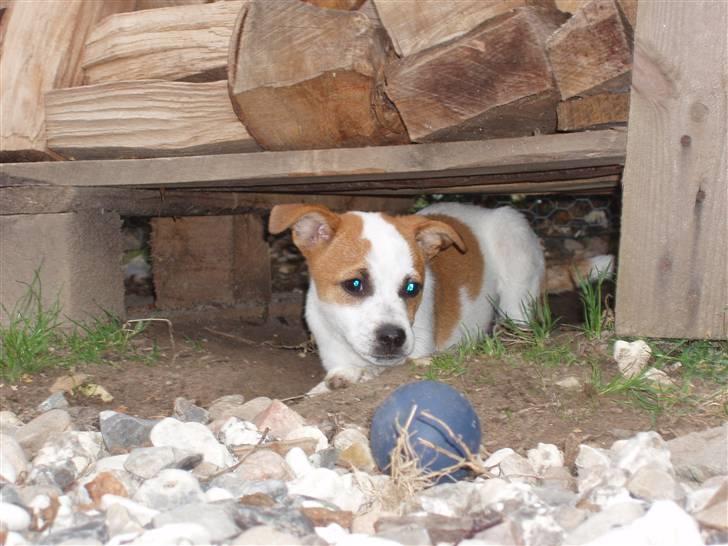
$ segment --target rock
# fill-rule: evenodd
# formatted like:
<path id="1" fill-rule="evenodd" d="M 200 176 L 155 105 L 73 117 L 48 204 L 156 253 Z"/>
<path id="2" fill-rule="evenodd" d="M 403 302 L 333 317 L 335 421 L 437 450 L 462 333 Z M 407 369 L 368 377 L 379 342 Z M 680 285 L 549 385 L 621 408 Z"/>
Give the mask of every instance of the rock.
<path id="1" fill-rule="evenodd" d="M 528 450 L 527 454 L 528 460 L 539 476 L 543 475 L 546 469 L 557 467 L 563 467 L 564 463 L 564 457 L 562 452 L 553 444 L 538 443 L 537 448 Z"/>
<path id="2" fill-rule="evenodd" d="M 627 502 L 613 505 L 591 516 L 566 535 L 564 542 L 566 544 L 584 544 L 596 539 L 611 530 L 628 524 L 643 516 L 645 512 L 643 503 L 632 500 Z"/>
<path id="3" fill-rule="evenodd" d="M 703 508 L 695 514 L 695 517 L 701 524 L 711 528 L 723 531 L 728 531 L 728 481 L 725 481 Z"/>
<path id="4" fill-rule="evenodd" d="M 76 431 L 69 431 L 61 436 L 56 436 L 45 443 L 33 460 L 33 467 L 29 474 L 28 479 L 30 483 L 46 484 L 54 483 L 64 490 L 68 487 L 99 458 L 103 451 L 102 435 L 96 432 Z"/>
<path id="5" fill-rule="evenodd" d="M 579 448 L 578 454 L 575 461 L 575 464 L 578 470 L 598 468 L 608 468 L 611 464 L 611 456 L 608 451 L 600 448 L 595 448 L 586 444 L 581 444 Z"/>
<path id="6" fill-rule="evenodd" d="M 328 448 L 329 443 L 327 438 L 319 428 L 312 426 L 303 426 L 290 431 L 283 439 L 285 442 L 292 442 L 304 439 L 311 439 L 316 442 L 315 451 L 320 451 Z"/>
<path id="7" fill-rule="evenodd" d="M 282 532 L 271 526 L 259 525 L 250 528 L 236 537 L 230 544 L 234 546 L 258 546 L 262 545 L 285 546 L 296 546 L 304 544 L 299 538 L 289 533 Z"/>
<path id="8" fill-rule="evenodd" d="M 431 546 L 432 544 L 429 533 L 425 528 L 415 524 L 400 525 L 402 526 L 388 528 L 387 530 L 376 534 L 376 538 L 385 539 L 400 544 L 405 544 L 409 546 Z"/>
<path id="9" fill-rule="evenodd" d="M 518 481 L 533 484 L 537 483 L 538 477 L 536 472 L 529 460 L 516 453 L 512 453 L 501 460 L 499 464 L 500 476 L 505 478 L 510 481 Z"/>
<path id="10" fill-rule="evenodd" d="M 138 447 L 145 447 L 150 445 L 150 433 L 153 427 L 159 422 L 155 420 L 143 419 L 112 411 L 102 411 L 99 415 L 101 433 L 105 444 L 110 453 L 124 453 Z"/>
<path id="11" fill-rule="evenodd" d="M 193 522 L 204 526 L 212 542 L 221 542 L 238 535 L 241 529 L 233 521 L 233 514 L 234 510 L 229 503 L 221 504 L 203 504 L 187 504 L 159 514 L 153 520 L 153 526 L 160 527 L 170 524 Z"/>
<path id="12" fill-rule="evenodd" d="M 200 423 L 192 422 L 184 423 L 172 418 L 165 418 L 155 425 L 150 434 L 151 443 L 156 447 L 169 446 L 193 451 L 202 454 L 203 460 L 221 468 L 229 467 L 235 463 L 235 459 L 223 445 L 219 444 L 210 430 Z"/>
<path id="13" fill-rule="evenodd" d="M 273 507 L 271 508 L 237 505 L 233 515 L 235 523 L 243 530 L 262 525 L 272 527 L 281 532 L 291 534 L 298 537 L 302 537 L 314 533 L 314 528 L 310 521 L 297 510 L 292 508 L 284 507 Z"/>
<path id="14" fill-rule="evenodd" d="M 546 487 L 556 487 L 566 491 L 576 491 L 576 479 L 571 474 L 566 467 L 552 467 L 544 469 L 541 479 L 541 483 Z"/>
<path id="15" fill-rule="evenodd" d="M 144 526 L 148 525 L 159 512 L 159 510 L 151 508 L 134 500 L 123 497 L 107 494 L 102 497 L 100 507 L 108 512 L 113 507 L 118 506 L 124 509 L 139 525 Z"/>
<path id="16" fill-rule="evenodd" d="M 667 445 L 671 455 L 671 460 L 677 475 L 685 479 L 702 482 L 714 476 L 723 475 L 728 475 L 728 422 L 722 426 L 692 433 L 668 441 Z M 720 453 L 724 456 L 715 456 Z"/>
<path id="17" fill-rule="evenodd" d="M 287 486 L 285 482 L 277 480 L 255 481 L 246 481 L 236 474 L 231 472 L 217 477 L 210 482 L 210 487 L 218 487 L 226 490 L 234 497 L 238 498 L 256 494 L 263 494 L 270 497 L 275 501 L 283 499 L 288 493 Z"/>
<path id="18" fill-rule="evenodd" d="M 28 469 L 28 461 L 23 449 L 13 436 L 5 434 L 0 434 L 0 481 L 12 483 L 18 483 L 24 479 Z"/>
<path id="19" fill-rule="evenodd" d="M 510 523 L 511 530 L 513 534 L 517 544 L 527 546 L 557 546 L 561 545 L 564 537 L 564 531 L 545 507 L 535 506 L 523 506 L 514 512 L 509 514 L 506 521 Z"/>
<path id="20" fill-rule="evenodd" d="M 666 386 L 670 386 L 676 384 L 664 371 L 654 368 L 648 368 L 644 375 L 645 379 L 647 379 L 658 384 Z"/>
<path id="21" fill-rule="evenodd" d="M 157 528 L 148 530 L 128 544 L 136 546 L 157 546 L 161 545 L 170 546 L 187 546 L 193 544 L 211 544 L 211 539 L 205 527 L 196 523 L 176 523 Z"/>
<path id="22" fill-rule="evenodd" d="M 126 480 L 118 478 L 112 471 L 99 473 L 92 481 L 83 484 L 89 495 L 91 500 L 95 505 L 99 504 L 103 495 L 109 494 L 124 497 L 129 497 L 131 487 L 125 483 Z"/>
<path id="23" fill-rule="evenodd" d="M 337 464 L 345 468 L 350 468 L 367 472 L 373 472 L 376 468 L 376 463 L 373 458 L 370 448 L 368 444 L 353 443 L 338 455 Z"/>
<path id="24" fill-rule="evenodd" d="M 426 530 L 433 544 L 448 543 L 458 543 L 464 538 L 472 535 L 474 529 L 490 526 L 491 522 L 482 518 L 478 521 L 469 517 L 449 517 L 436 514 L 414 513 L 402 516 L 380 518 L 375 525 L 378 535 L 400 532 L 405 527 L 413 527 Z"/>
<path id="25" fill-rule="evenodd" d="M 103 517 L 98 516 L 80 525 L 53 532 L 43 538 L 43 544 L 54 545 L 76 545 L 81 546 L 87 544 L 104 544 L 108 539 L 108 532 Z"/>
<path id="26" fill-rule="evenodd" d="M 316 452 L 309 456 L 309 460 L 314 467 L 334 469 L 338 460 L 340 451 L 336 448 L 330 446 L 329 448 Z"/>
<path id="27" fill-rule="evenodd" d="M 106 526 L 111 537 L 127 533 L 140 534 L 145 530 L 134 517 L 130 513 L 127 509 L 120 504 L 113 504 L 106 509 L 105 518 Z"/>
<path id="28" fill-rule="evenodd" d="M 182 397 L 176 397 L 174 403 L 173 416 L 183 422 L 198 422 L 206 425 L 210 420 L 209 412 L 203 408 L 196 405 L 193 402 Z"/>
<path id="29" fill-rule="evenodd" d="M 324 527 L 332 523 L 335 523 L 348 530 L 351 530 L 353 519 L 353 514 L 349 511 L 335 510 L 317 506 L 303 506 L 300 510 L 313 524 L 316 527 Z"/>
<path id="30" fill-rule="evenodd" d="M 292 478 L 293 474 L 283 457 L 270 450 L 264 449 L 259 449 L 249 454 L 245 459 L 233 472 L 247 481 L 280 480 L 284 481 Z"/>
<path id="31" fill-rule="evenodd" d="M 205 501 L 205 497 L 197 480 L 187 472 L 175 469 L 164 469 L 156 477 L 146 480 L 139 488 L 134 496 L 133 500 L 151 508 L 162 511 L 174 509 L 185 504 L 196 503 L 201 503 Z"/>
<path id="32" fill-rule="evenodd" d="M 124 465 L 128 459 L 129 454 L 116 455 L 103 457 L 97 460 L 93 468 L 93 472 L 98 473 L 105 471 L 115 470 L 124 471 L 125 469 Z"/>
<path id="33" fill-rule="evenodd" d="M 614 345 L 613 357 L 617 364 L 620 371 L 625 377 L 630 378 L 639 375 L 646 366 L 651 356 L 651 349 L 647 343 L 642 340 L 637 340 L 632 342 L 628 342 L 621 340 L 617 340 Z"/>
<path id="34" fill-rule="evenodd" d="M 223 396 L 213 401 L 208 408 L 208 415 L 211 422 L 220 419 L 226 419 L 230 417 L 238 417 L 236 410 L 238 409 L 244 404 L 245 400 L 243 396 L 238 394 Z"/>
<path id="35" fill-rule="evenodd" d="M 48 390 L 52 393 L 65 392 L 71 393 L 76 388 L 84 384 L 88 378 L 88 375 L 81 373 L 75 373 L 75 374 L 59 377 Z"/>
<path id="36" fill-rule="evenodd" d="M 575 376 L 568 376 L 554 383 L 555 385 L 568 390 L 577 390 L 582 388 L 582 383 L 580 379 Z"/>
<path id="37" fill-rule="evenodd" d="M 42 414 L 38 416 L 17 430 L 15 437 L 28 456 L 33 458 L 50 436 L 72 429 L 71 428 L 72 424 L 71 419 L 68 413 L 61 409 L 55 409 Z"/>
<path id="38" fill-rule="evenodd" d="M 625 440 L 617 440 L 611 447 L 615 466 L 633 474 L 643 467 L 648 466 L 654 469 L 658 468 L 668 473 L 673 473 L 673 466 L 671 462 L 671 456 L 667 444 L 657 432 L 651 431 L 637 433 L 633 438 Z"/>
<path id="39" fill-rule="evenodd" d="M 286 462 L 296 478 L 300 478 L 312 472 L 315 468 L 301 448 L 293 448 L 286 454 L 285 459 Z"/>
<path id="40" fill-rule="evenodd" d="M 283 438 L 292 431 L 305 425 L 305 420 L 300 415 L 278 400 L 274 400 L 269 406 L 255 417 L 253 421 L 260 431 L 264 431 L 270 428 L 270 434 L 279 438 Z"/>
<path id="41" fill-rule="evenodd" d="M 16 414 L 11 411 L 6 410 L 2 410 L 0 413 L 0 433 L 9 434 L 13 434 L 18 429 L 23 426 L 23 422 L 18 418 Z"/>
<path id="42" fill-rule="evenodd" d="M 612 546 L 616 544 L 635 546 L 704 546 L 697 524 L 691 517 L 672 501 L 656 501 L 651 507 L 646 515 L 625 526 L 612 530 L 590 542 L 588 546 Z"/>
<path id="43" fill-rule="evenodd" d="M 567 533 L 575 529 L 583 522 L 584 522 L 591 513 L 585 510 L 574 507 L 574 506 L 565 505 L 557 508 L 554 513 L 554 519 Z"/>
<path id="44" fill-rule="evenodd" d="M 685 498 L 685 493 L 681 486 L 675 480 L 671 474 L 659 468 L 655 468 L 648 466 L 643 466 L 631 477 L 627 484 L 627 489 L 634 497 L 650 501 L 661 500 L 667 500 L 680 501 Z"/>
<path id="45" fill-rule="evenodd" d="M 42 402 L 37 406 L 37 410 L 41 413 L 49 411 L 53 409 L 62 409 L 67 408 L 69 404 L 65 397 L 63 392 L 56 392 Z"/>
<path id="46" fill-rule="evenodd" d="M 4 528 L 10 531 L 25 531 L 30 526 L 31 518 L 27 510 L 17 505 L 4 502 L 0 502 L 0 529 Z"/>
<path id="47" fill-rule="evenodd" d="M 361 490 L 354 486 L 352 474 L 341 476 L 337 472 L 323 468 L 316 468 L 309 464 L 309 469 L 305 469 L 296 461 L 291 464 L 293 458 L 289 456 L 296 451 L 303 452 L 295 448 L 287 455 L 286 460 L 297 478 L 287 484 L 290 493 L 306 496 L 330 502 L 340 509 L 354 512 L 359 510 L 366 500 Z"/>
<path id="48" fill-rule="evenodd" d="M 267 397 L 261 396 L 252 399 L 245 403 L 236 410 L 235 416 L 243 420 L 252 422 L 256 416 L 268 408 L 273 400 Z"/>
<path id="49" fill-rule="evenodd" d="M 229 449 L 243 445 L 254 445 L 258 444 L 263 436 L 254 423 L 250 422 L 244 421 L 236 417 L 229 417 L 223 422 L 217 435 L 220 441 Z"/>
<path id="50" fill-rule="evenodd" d="M 359 429 L 350 427 L 339 432 L 333 437 L 332 444 L 336 448 L 342 452 L 354 443 L 365 444 L 369 443 L 367 436 Z"/>
<path id="51" fill-rule="evenodd" d="M 134 448 L 124 462 L 124 469 L 142 479 L 148 479 L 154 477 L 163 469 L 172 468 L 187 470 L 191 469 L 198 465 L 202 460 L 202 455 L 191 451 L 168 446 L 163 446 L 159 447 L 150 447 Z"/>

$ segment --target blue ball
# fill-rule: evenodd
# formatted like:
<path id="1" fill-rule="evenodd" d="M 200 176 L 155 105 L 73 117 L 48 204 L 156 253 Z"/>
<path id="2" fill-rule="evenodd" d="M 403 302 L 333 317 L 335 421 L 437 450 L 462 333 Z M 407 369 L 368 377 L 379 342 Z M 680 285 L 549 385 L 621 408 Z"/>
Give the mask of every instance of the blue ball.
<path id="1" fill-rule="evenodd" d="M 374 458 L 381 471 L 390 471 L 391 456 L 399 436 L 415 406 L 414 415 L 408 429 L 410 443 L 420 469 L 426 475 L 450 467 L 467 454 L 453 437 L 459 437 L 472 455 L 478 453 L 481 440 L 480 421 L 471 404 L 460 392 L 446 384 L 433 381 L 420 381 L 401 386 L 391 393 L 377 409 L 372 419 L 370 434 L 370 442 Z M 438 482 L 459 480 L 467 475 L 467 470 L 460 469 L 440 478 Z M 437 451 L 421 442 L 422 439 L 441 449 L 453 454 L 455 458 Z M 451 430 L 451 434 L 443 424 Z"/>

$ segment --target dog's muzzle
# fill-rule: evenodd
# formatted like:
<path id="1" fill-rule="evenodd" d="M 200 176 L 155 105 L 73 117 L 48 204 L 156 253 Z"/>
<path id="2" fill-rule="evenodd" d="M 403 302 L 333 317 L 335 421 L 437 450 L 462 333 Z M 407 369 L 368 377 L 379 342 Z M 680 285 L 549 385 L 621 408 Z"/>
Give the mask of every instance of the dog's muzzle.
<path id="1" fill-rule="evenodd" d="M 399 326 L 394 324 L 386 324 L 379 327 L 375 332 L 374 356 L 379 359 L 388 359 L 399 358 L 403 356 L 402 349 L 405 344 L 407 337 L 405 330 Z"/>

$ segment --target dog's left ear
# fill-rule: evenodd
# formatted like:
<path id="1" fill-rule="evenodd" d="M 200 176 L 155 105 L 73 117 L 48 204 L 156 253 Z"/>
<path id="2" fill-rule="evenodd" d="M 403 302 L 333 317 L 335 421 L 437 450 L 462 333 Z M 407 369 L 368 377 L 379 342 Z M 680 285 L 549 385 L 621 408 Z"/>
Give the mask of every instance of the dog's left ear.
<path id="1" fill-rule="evenodd" d="M 280 233 L 287 229 L 292 229 L 294 243 L 304 254 L 318 245 L 327 243 L 331 240 L 340 222 L 339 216 L 323 206 L 298 204 L 288 204 L 284 205 L 277 205 L 272 209 L 269 220 L 269 231 L 273 234 Z"/>
<path id="2" fill-rule="evenodd" d="M 456 230 L 447 223 L 440 221 L 427 219 L 427 217 L 419 216 L 423 220 L 415 225 L 415 239 L 424 252 L 426 259 L 431 259 L 440 252 L 453 245 L 462 253 L 466 252 L 467 248 L 463 240 Z"/>

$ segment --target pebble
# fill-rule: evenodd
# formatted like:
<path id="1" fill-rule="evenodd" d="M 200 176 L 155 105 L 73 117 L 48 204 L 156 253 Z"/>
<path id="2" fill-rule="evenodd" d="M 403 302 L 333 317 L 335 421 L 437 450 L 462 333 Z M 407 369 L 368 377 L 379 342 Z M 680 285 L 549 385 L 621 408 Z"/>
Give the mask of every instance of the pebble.
<path id="1" fill-rule="evenodd" d="M 694 432 L 668 441 L 667 446 L 670 452 L 671 460 L 676 473 L 679 477 L 701 483 L 712 477 L 722 475 L 728 475 L 728 456 L 716 456 L 716 454 L 728 454 L 728 422 L 721 426 L 698 432 Z"/>
<path id="2" fill-rule="evenodd" d="M 723 483 L 706 504 L 695 516 L 698 522 L 706 526 L 723 531 L 728 531 L 728 480 Z"/>
<path id="3" fill-rule="evenodd" d="M 565 536 L 565 544 L 585 544 L 595 539 L 611 530 L 628 524 L 644 515 L 645 511 L 644 504 L 635 500 L 616 504 L 591 516 Z"/>
<path id="4" fill-rule="evenodd" d="M 542 475 L 548 468 L 559 468 L 564 466 L 564 457 L 562 452 L 554 444 L 538 443 L 536 448 L 527 451 L 528 460 L 538 475 Z"/>
<path id="5" fill-rule="evenodd" d="M 304 544 L 299 538 L 289 533 L 283 532 L 278 530 L 273 527 L 264 525 L 259 525 L 250 528 L 239 535 L 230 544 L 234 546 L 258 546 L 262 545 L 281 546 L 298 546 Z"/>
<path id="6" fill-rule="evenodd" d="M 0 434 L 0 480 L 11 483 L 16 483 L 23 480 L 28 469 L 28 461 L 23 449 L 13 436 L 5 434 Z"/>
<path id="7" fill-rule="evenodd" d="M 633 474 L 643 467 L 648 465 L 654 468 L 658 468 L 668 473 L 673 473 L 673 467 L 669 450 L 667 444 L 656 431 L 639 432 L 631 438 L 614 442 L 610 450 L 613 454 L 614 463 L 617 467 L 627 471 L 628 473 Z"/>
<path id="8" fill-rule="evenodd" d="M 162 470 L 168 468 L 174 468 L 186 470 L 193 468 L 199 464 L 203 458 L 201 454 L 189 450 L 168 446 L 155 447 L 139 448 L 133 449 L 123 463 L 123 468 L 129 472 L 142 479 L 148 479 L 157 475 Z"/>
<path id="9" fill-rule="evenodd" d="M 54 393 L 42 402 L 37 406 L 37 410 L 42 413 L 49 411 L 53 409 L 63 409 L 69 407 L 69 404 L 65 397 L 64 393 L 59 391 Z"/>
<path id="10" fill-rule="evenodd" d="M 568 376 L 556 382 L 555 381 L 555 385 L 568 390 L 576 390 L 582 388 L 582 383 L 580 379 L 575 376 Z"/>
<path id="11" fill-rule="evenodd" d="M 256 397 L 246 402 L 235 411 L 235 416 L 243 420 L 252 422 L 256 416 L 268 408 L 272 404 L 272 399 L 265 397 Z"/>
<path id="12" fill-rule="evenodd" d="M 8 434 L 12 434 L 18 429 L 23 426 L 23 422 L 18 418 L 16 414 L 11 411 L 6 410 L 2 410 L 0 413 L 0 433 Z"/>
<path id="13" fill-rule="evenodd" d="M 327 438 L 319 428 L 312 426 L 302 426 L 291 431 L 283 437 L 283 440 L 291 442 L 293 441 L 305 439 L 311 439 L 316 442 L 315 451 L 320 451 L 329 448 L 329 443 Z"/>
<path id="14" fill-rule="evenodd" d="M 156 477 L 146 480 L 139 488 L 134 496 L 133 500 L 150 508 L 161 511 L 170 510 L 189 503 L 201 503 L 205 501 L 205 496 L 197 480 L 186 471 L 175 469 L 164 469 Z"/>
<path id="15" fill-rule="evenodd" d="M 219 443 L 211 431 L 204 424 L 193 422 L 184 423 L 172 418 L 165 418 L 155 425 L 150 434 L 151 443 L 156 447 L 169 446 L 193 451 L 202 454 L 204 461 L 221 468 L 229 467 L 236 462 L 234 458 L 225 446 Z"/>
<path id="16" fill-rule="evenodd" d="M 368 444 L 368 438 L 359 428 L 346 428 L 334 436 L 332 443 L 333 447 L 341 451 L 343 451 L 353 444 L 357 443 L 360 444 Z"/>
<path id="17" fill-rule="evenodd" d="M 221 419 L 226 419 L 230 417 L 238 417 L 236 411 L 245 403 L 245 398 L 239 394 L 223 396 L 213 401 L 208 408 L 209 421 L 213 421 Z"/>
<path id="18" fill-rule="evenodd" d="M 229 417 L 222 424 L 217 435 L 218 439 L 230 449 L 238 446 L 247 445 L 254 445 L 258 444 L 263 436 L 256 425 L 251 422 L 242 420 L 236 417 Z"/>
<path id="19" fill-rule="evenodd" d="M 259 430 L 263 431 L 269 429 L 272 436 L 279 438 L 284 438 L 292 431 L 305 425 L 305 420 L 300 415 L 278 400 L 273 400 L 269 406 L 257 415 L 253 420 Z"/>
<path id="20" fill-rule="evenodd" d="M 99 414 L 100 424 L 100 429 L 107 449 L 112 453 L 123 453 L 128 451 L 137 447 L 145 447 L 150 445 L 150 432 L 157 423 L 156 420 L 144 419 L 112 411 L 103 411 Z"/>
<path id="21" fill-rule="evenodd" d="M 173 416 L 179 420 L 185 422 L 198 422 L 206 425 L 210 420 L 210 416 L 208 411 L 196 405 L 191 401 L 182 397 L 177 397 L 174 402 Z"/>
<path id="22" fill-rule="evenodd" d="M 293 475 L 291 470 L 283 457 L 273 451 L 265 449 L 260 449 L 250 453 L 245 459 L 233 472 L 247 481 L 281 480 L 284 481 L 290 479 Z"/>
<path id="23" fill-rule="evenodd" d="M 210 536 L 206 528 L 201 524 L 185 522 L 169 524 L 158 528 L 147 530 L 137 538 L 127 544 L 137 546 L 157 546 L 161 545 L 170 546 L 186 546 L 200 544 L 210 544 L 211 540 Z"/>
<path id="24" fill-rule="evenodd" d="M 377 466 L 370 449 L 368 443 L 359 443 L 357 442 L 350 445 L 340 453 L 337 460 L 337 464 L 345 468 L 351 468 L 367 472 L 371 472 L 375 470 Z"/>
<path id="25" fill-rule="evenodd" d="M 154 527 L 162 527 L 166 525 L 185 523 L 192 521 L 197 522 L 206 529 L 211 541 L 220 542 L 238 535 L 241 530 L 235 523 L 233 516 L 235 510 L 233 505 L 229 503 L 218 503 L 214 504 L 202 503 L 198 504 L 190 503 L 161 513 L 154 517 L 153 522 Z"/>
<path id="26" fill-rule="evenodd" d="M 103 441 L 100 433 L 84 431 L 69 431 L 61 436 L 55 436 L 43 445 L 32 462 L 33 467 L 29 474 L 28 479 L 29 483 L 46 484 L 54 484 L 64 490 L 93 465 L 103 452 Z"/>
<path id="27" fill-rule="evenodd" d="M 614 345 L 613 352 L 613 357 L 617 364 L 620 371 L 625 377 L 630 378 L 639 375 L 646 366 L 651 357 L 652 351 L 648 344 L 642 340 L 637 340 L 632 342 L 628 342 L 621 340 L 617 340 Z"/>
<path id="28" fill-rule="evenodd" d="M 627 484 L 627 488 L 631 495 L 637 498 L 651 501 L 660 500 L 667 500 L 680 501 L 685 498 L 685 493 L 683 489 L 670 473 L 662 469 L 649 466 L 643 466 L 631 477 Z"/>
<path id="29" fill-rule="evenodd" d="M 510 481 L 527 482 L 525 483 L 536 484 L 538 481 L 538 476 L 536 471 L 530 461 L 517 453 L 512 453 L 501 460 L 499 464 L 500 475 Z"/>
<path id="30" fill-rule="evenodd" d="M 15 437 L 18 442 L 29 457 L 33 458 L 50 436 L 64 432 L 70 429 L 72 425 L 71 417 L 65 410 L 59 409 L 55 409 L 41 414 L 17 430 Z"/>

